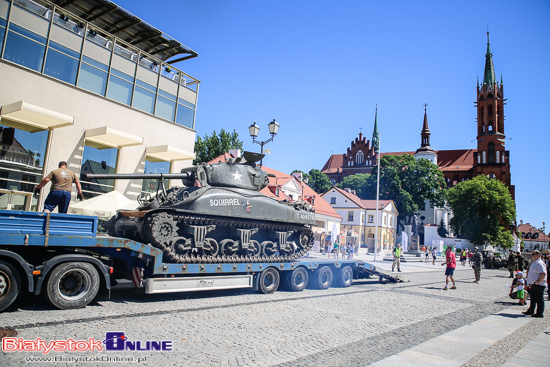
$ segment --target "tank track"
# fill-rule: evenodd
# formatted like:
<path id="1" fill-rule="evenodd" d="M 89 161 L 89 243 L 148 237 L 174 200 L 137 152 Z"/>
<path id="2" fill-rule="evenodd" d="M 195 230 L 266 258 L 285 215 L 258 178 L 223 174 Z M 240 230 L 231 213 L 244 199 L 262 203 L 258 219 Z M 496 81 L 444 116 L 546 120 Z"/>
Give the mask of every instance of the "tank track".
<path id="1" fill-rule="evenodd" d="M 287 262 L 295 260 L 310 250 L 313 246 L 314 238 L 312 230 L 307 225 L 288 223 L 272 222 L 249 219 L 209 216 L 172 212 L 158 212 L 144 218 L 142 233 L 145 241 L 164 251 L 163 260 L 169 263 L 237 263 L 260 262 Z M 241 230 L 252 230 L 248 232 L 254 238 L 255 229 L 266 230 L 272 232 L 287 233 L 286 238 L 291 237 L 296 240 L 288 242 L 291 246 L 295 244 L 295 250 L 282 254 L 278 251 L 269 256 L 261 253 L 254 254 L 249 251 L 238 251 L 234 254 L 230 255 L 223 254 L 222 245 L 225 239 L 219 241 L 208 237 L 208 231 L 219 226 L 232 227 Z M 207 248 L 209 243 L 215 247 L 211 240 L 215 242 L 218 247 L 217 254 L 213 255 L 209 249 L 198 248 L 190 242 L 194 235 L 184 237 L 180 235 L 183 227 L 192 228 L 202 228 L 202 237 Z M 182 250 L 185 246 L 192 246 L 191 250 Z M 251 242 L 260 243 L 252 238 Z M 232 237 L 231 242 L 236 240 Z M 285 242 L 285 238 L 280 241 Z M 195 240 L 197 235 L 195 231 Z"/>

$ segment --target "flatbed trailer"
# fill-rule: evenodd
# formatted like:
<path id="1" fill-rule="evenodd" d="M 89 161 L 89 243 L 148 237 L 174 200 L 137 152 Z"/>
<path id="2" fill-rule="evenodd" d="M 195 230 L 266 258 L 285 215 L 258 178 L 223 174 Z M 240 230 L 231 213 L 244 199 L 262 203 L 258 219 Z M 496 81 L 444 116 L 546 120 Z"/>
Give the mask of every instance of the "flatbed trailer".
<path id="1" fill-rule="evenodd" d="M 108 295 L 116 279 L 131 279 L 135 287 L 144 288 L 145 294 L 244 288 L 249 288 L 264 293 L 273 293 L 281 286 L 292 291 L 302 291 L 308 286 L 326 290 L 334 284 L 341 287 L 349 287 L 354 279 L 367 278 L 374 275 L 382 279 L 388 276 L 378 272 L 374 266 L 359 260 L 301 259 L 289 262 L 178 263 L 164 263 L 162 250 L 146 244 L 127 239 L 107 236 L 97 234 L 98 218 L 90 216 L 0 210 L 0 311 L 4 310 L 14 302 L 20 292 L 25 291 L 35 295 L 42 294 L 54 306 L 61 309 L 68 309 L 84 307 L 95 298 L 100 289 L 106 291 Z"/>

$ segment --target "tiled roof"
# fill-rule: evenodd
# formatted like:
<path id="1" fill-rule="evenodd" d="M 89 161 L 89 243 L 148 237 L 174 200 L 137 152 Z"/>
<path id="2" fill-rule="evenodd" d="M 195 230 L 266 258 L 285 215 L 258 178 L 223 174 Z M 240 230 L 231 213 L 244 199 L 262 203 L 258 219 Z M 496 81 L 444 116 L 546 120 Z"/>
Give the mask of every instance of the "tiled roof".
<path id="1" fill-rule="evenodd" d="M 345 190 L 335 187 L 334 187 L 329 191 L 335 190 L 340 193 L 348 199 L 359 207 L 363 209 L 370 210 L 376 210 L 376 200 L 365 200 L 361 199 L 356 195 Z M 379 208 L 380 210 L 384 208 L 388 205 L 394 201 L 391 200 L 379 200 Z"/>
<path id="2" fill-rule="evenodd" d="M 461 150 L 444 150 L 436 151 L 438 157 L 437 159 L 439 168 L 443 171 L 467 171 L 472 169 L 474 164 L 474 153 L 477 152 L 477 149 L 463 149 Z"/>
<path id="3" fill-rule="evenodd" d="M 538 229 L 528 223 L 524 223 L 526 224 L 519 225 L 517 229 L 521 232 L 526 234 L 529 233 L 538 233 L 540 238 L 524 239 L 526 241 L 545 242 L 548 242 L 550 239 L 550 237 Z"/>
<path id="4" fill-rule="evenodd" d="M 441 171 L 468 171 L 473 168 L 474 160 L 473 156 L 477 149 L 460 149 L 458 150 L 442 150 L 434 151 L 437 155 L 438 166 Z M 325 173 L 332 173 L 341 172 L 344 165 L 344 154 L 333 154 L 325 164 L 321 171 Z M 415 151 L 408 151 L 404 152 L 391 152 L 381 153 L 381 156 L 400 155 L 406 154 L 415 155 Z"/>
<path id="5" fill-rule="evenodd" d="M 375 210 L 376 208 L 376 200 L 362 200 L 363 203 L 365 207 L 365 209 L 371 210 Z M 380 210 L 384 208 L 391 203 L 392 203 L 392 200 L 379 200 L 379 207 L 378 209 Z"/>
<path id="6" fill-rule="evenodd" d="M 344 154 L 333 154 L 328 160 L 325 164 L 321 171 L 325 172 L 327 170 L 331 170 L 328 172 L 335 172 L 344 165 Z"/>

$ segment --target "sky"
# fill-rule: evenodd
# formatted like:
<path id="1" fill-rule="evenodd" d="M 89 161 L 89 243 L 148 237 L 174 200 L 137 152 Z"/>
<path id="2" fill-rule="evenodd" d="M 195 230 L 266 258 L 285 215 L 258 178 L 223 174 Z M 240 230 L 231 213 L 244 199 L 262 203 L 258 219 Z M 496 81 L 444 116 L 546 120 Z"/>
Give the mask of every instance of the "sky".
<path id="1" fill-rule="evenodd" d="M 549 161 L 548 140 L 550 133 L 549 104 L 550 94 L 550 0 L 516 1 L 453 1 L 288 0 L 266 1 L 238 0 L 114 0 L 119 5 L 197 52 L 199 57 L 174 65 L 179 69 L 201 81 L 198 100 L 195 129 L 200 137 L 224 130 L 237 132 L 246 150 L 260 152 L 260 146 L 253 144 L 247 129 L 255 121 L 261 128 L 258 140 L 270 139 L 267 124 L 275 118 L 280 125 L 279 133 L 265 148 L 271 151 L 264 160 L 265 165 L 286 173 L 299 170 L 321 169 L 332 154 L 344 153 L 361 130 L 369 140 L 372 136 L 375 111 L 377 106 L 381 152 L 413 151 L 420 147 L 420 136 L 426 102 L 432 149 L 476 149 L 476 85 L 483 77 L 488 29 L 496 77 L 504 83 L 506 149 L 510 151 L 511 179 L 516 191 L 517 219 L 540 228 L 545 221 L 547 234 L 550 227 Z"/>

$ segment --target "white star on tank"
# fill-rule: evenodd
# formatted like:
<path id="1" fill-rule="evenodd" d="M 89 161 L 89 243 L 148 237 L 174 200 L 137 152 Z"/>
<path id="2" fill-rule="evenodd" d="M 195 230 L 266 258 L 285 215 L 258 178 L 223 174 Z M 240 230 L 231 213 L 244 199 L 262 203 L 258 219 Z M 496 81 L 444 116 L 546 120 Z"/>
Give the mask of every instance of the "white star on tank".
<path id="1" fill-rule="evenodd" d="M 241 174 L 240 174 L 237 172 L 233 173 L 232 172 L 233 178 L 236 181 L 241 181 Z"/>

